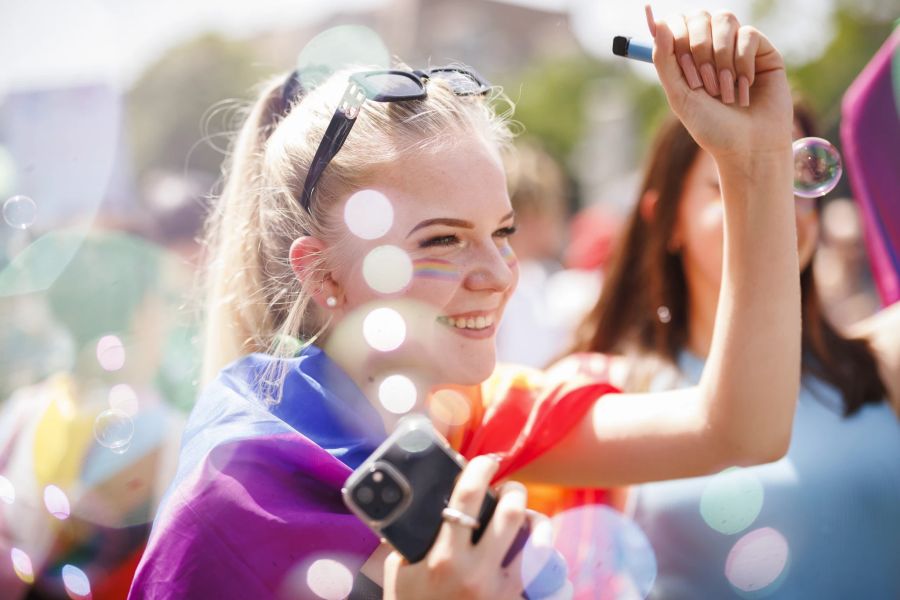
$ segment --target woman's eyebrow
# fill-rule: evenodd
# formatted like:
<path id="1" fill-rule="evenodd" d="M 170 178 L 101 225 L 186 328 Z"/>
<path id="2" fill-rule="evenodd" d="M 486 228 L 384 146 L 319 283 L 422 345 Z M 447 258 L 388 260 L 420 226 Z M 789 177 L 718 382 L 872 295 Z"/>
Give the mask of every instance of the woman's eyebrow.
<path id="1" fill-rule="evenodd" d="M 450 218 L 435 218 L 422 221 L 413 227 L 407 236 L 407 238 L 420 229 L 434 225 L 444 225 L 469 229 L 473 229 L 474 225 L 472 222 L 460 219 Z"/>
<path id="2" fill-rule="evenodd" d="M 468 229 L 474 229 L 474 224 L 470 221 L 446 217 L 440 218 L 429 219 L 419 223 L 411 229 L 407 236 L 407 238 L 417 231 L 426 227 L 434 225 L 443 225 Z M 515 211 L 513 210 L 501 218 L 499 222 L 502 223 L 514 217 Z"/>

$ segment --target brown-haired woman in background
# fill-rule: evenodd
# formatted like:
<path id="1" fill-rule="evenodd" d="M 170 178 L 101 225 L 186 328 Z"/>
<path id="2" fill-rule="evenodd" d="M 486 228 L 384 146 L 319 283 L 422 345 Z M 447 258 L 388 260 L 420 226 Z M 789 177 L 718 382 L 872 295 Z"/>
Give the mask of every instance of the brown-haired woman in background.
<path id="1" fill-rule="evenodd" d="M 726 598 L 738 593 L 781 598 L 900 597 L 900 575 L 895 566 L 900 546 L 900 423 L 885 400 L 900 401 L 900 363 L 895 352 L 884 351 L 900 342 L 900 305 L 895 305 L 859 331 L 878 332 L 878 337 L 845 337 L 826 320 L 817 294 L 812 265 L 818 234 L 818 201 L 797 197 L 796 211 L 802 299 L 802 379 L 790 448 L 785 458 L 771 464 L 731 470 L 718 475 L 643 485 L 630 489 L 629 510 L 646 532 L 656 552 L 660 571 L 651 598 Z M 574 351 L 617 355 L 610 373 L 620 375 L 617 384 L 627 391 L 668 389 L 696 384 L 709 351 L 722 274 L 723 216 L 717 167 L 678 121 L 668 120 L 657 136 L 638 202 L 630 217 L 599 301 L 580 328 Z M 795 136 L 815 135 L 813 120 L 806 110 L 795 110 Z"/>

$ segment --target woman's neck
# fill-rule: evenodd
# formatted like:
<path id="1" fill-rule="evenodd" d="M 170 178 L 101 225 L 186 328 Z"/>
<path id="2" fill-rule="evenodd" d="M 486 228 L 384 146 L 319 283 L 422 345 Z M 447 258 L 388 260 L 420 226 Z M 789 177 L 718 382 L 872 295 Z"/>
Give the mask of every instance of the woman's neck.
<path id="1" fill-rule="evenodd" d="M 719 292 L 718 286 L 702 281 L 688 281 L 687 321 L 688 349 L 697 356 L 705 358 L 709 352 L 713 334 L 717 309 Z"/>
<path id="2" fill-rule="evenodd" d="M 326 340 L 322 346 L 328 357 L 342 369 L 360 390 L 379 415 L 388 434 L 394 429 L 398 420 L 408 412 L 422 411 L 428 394 L 433 385 L 426 375 L 406 364 L 390 359 L 390 355 L 380 355 L 370 352 L 363 354 L 348 352 L 343 348 Z M 410 387 L 415 388 L 414 403 L 410 406 L 409 402 L 412 396 L 409 392 Z M 387 377 L 396 377 L 391 382 L 385 383 Z M 398 381 L 397 377 L 405 377 L 406 381 Z"/>

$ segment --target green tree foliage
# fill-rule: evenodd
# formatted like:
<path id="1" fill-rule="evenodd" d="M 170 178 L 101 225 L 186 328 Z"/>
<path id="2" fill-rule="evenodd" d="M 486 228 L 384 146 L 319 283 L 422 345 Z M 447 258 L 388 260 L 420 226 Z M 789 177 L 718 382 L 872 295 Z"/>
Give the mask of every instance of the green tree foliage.
<path id="1" fill-rule="evenodd" d="M 229 122 L 229 115 L 235 114 L 224 101 L 249 99 L 253 88 L 267 73 L 257 67 L 257 53 L 249 43 L 230 40 L 214 35 L 205 35 L 171 50 L 146 71 L 130 92 L 128 99 L 128 126 L 134 153 L 136 170 L 139 176 L 154 168 L 180 171 L 186 168 L 217 174 L 223 158 L 222 150 L 228 143 L 222 133 L 236 126 Z"/>
<path id="2" fill-rule="evenodd" d="M 820 58 L 798 68 L 792 69 L 789 75 L 795 89 L 807 99 L 820 116 L 824 125 L 830 130 L 835 128 L 840 115 L 840 107 L 843 96 L 847 89 L 891 33 L 894 25 L 889 21 L 880 22 L 868 19 L 846 8 L 839 8 L 834 15 L 835 38 Z"/>

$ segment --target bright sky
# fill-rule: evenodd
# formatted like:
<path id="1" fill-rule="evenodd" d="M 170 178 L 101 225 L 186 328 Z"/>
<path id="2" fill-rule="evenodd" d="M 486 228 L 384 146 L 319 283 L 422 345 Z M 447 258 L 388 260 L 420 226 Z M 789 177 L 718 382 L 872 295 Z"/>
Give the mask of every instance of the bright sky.
<path id="1" fill-rule="evenodd" d="M 0 0 L 0 92 L 13 87 L 43 87 L 90 81 L 104 80 L 127 86 L 141 70 L 169 47 L 205 31 L 219 31 L 239 37 L 273 29 L 288 28 L 315 21 L 339 9 L 349 11 L 383 4 L 386 0 L 129 0 Z M 609 55 L 609 41 L 616 34 L 644 35 L 643 2 L 615 0 L 501 0 L 505 2 L 552 10 L 570 10 L 573 30 L 585 47 L 599 56 Z M 788 57 L 800 62 L 818 55 L 831 37 L 828 20 L 834 0 L 778 0 L 778 16 L 764 29 Z M 652 3 L 658 15 L 693 11 L 701 7 L 712 10 L 727 7 L 747 19 L 750 0 L 656 0 Z"/>

